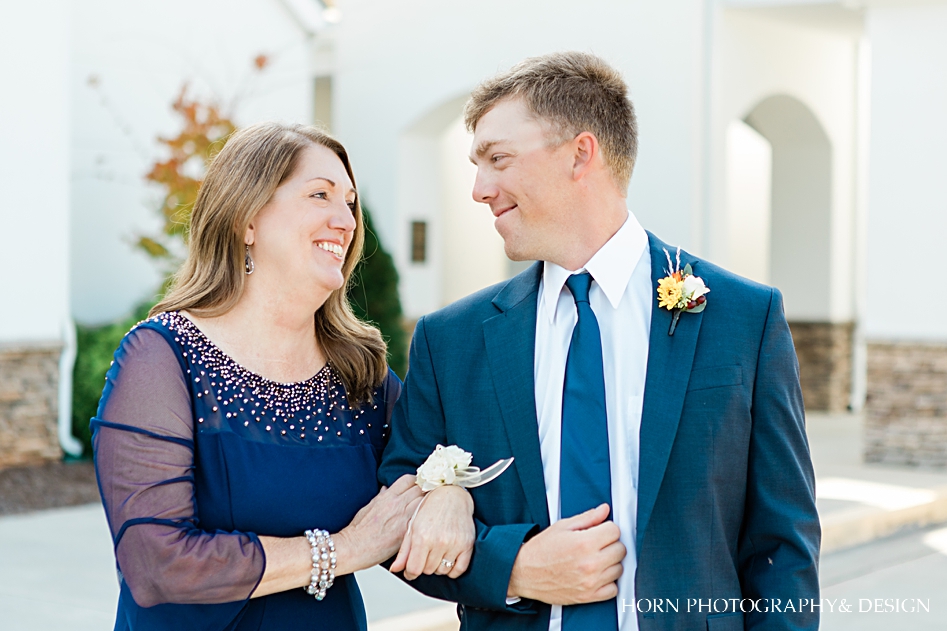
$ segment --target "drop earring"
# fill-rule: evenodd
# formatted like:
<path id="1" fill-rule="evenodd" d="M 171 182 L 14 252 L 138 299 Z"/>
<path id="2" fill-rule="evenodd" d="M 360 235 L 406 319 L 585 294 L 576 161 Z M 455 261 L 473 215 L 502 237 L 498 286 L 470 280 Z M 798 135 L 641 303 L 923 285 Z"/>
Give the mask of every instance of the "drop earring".
<path id="1" fill-rule="evenodd" d="M 248 243 L 245 247 L 245 274 L 248 275 L 252 274 L 255 268 L 255 265 L 249 251 L 249 246 Z"/>

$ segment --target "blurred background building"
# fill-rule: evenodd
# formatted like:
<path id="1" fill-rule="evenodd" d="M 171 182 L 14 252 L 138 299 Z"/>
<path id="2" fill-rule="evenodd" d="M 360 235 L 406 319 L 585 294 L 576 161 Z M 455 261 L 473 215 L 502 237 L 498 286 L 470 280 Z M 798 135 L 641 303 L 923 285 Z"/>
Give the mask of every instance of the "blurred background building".
<path id="1" fill-rule="evenodd" d="M 640 152 L 627 203 L 643 225 L 662 239 L 782 291 L 799 357 L 807 408 L 832 411 L 865 409 L 867 460 L 947 466 L 947 294 L 938 281 L 943 235 L 947 234 L 947 44 L 947 1 L 923 0 L 659 0 L 542 0 L 459 2 L 439 0 L 283 0 L 130 2 L 126 0 L 40 0 L 0 3 L 0 226 L 0 466 L 53 458 L 77 448 L 69 430 L 69 379 L 75 348 L 73 323 L 112 322 L 152 295 L 164 272 L 132 245 L 138 234 L 158 228 L 157 193 L 142 178 L 161 151 L 155 139 L 175 133 L 170 105 L 183 87 L 220 103 L 239 125 L 269 119 L 321 123 L 339 137 L 352 154 L 361 196 L 372 207 L 379 236 L 397 261 L 403 307 L 409 321 L 525 268 L 506 259 L 489 211 L 469 197 L 474 175 L 461 114 L 468 93 L 480 80 L 529 56 L 569 48 L 601 54 L 625 75 L 639 116 Z"/>

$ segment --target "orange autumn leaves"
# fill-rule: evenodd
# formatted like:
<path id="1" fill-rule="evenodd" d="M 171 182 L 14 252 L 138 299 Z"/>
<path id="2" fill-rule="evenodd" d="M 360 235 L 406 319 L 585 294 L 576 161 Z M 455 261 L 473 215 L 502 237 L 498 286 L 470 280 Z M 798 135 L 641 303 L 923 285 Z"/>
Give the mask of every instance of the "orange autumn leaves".
<path id="1" fill-rule="evenodd" d="M 168 157 L 153 164 L 144 179 L 160 186 L 163 194 L 158 210 L 163 218 L 161 233 L 156 235 L 139 235 L 135 245 L 154 258 L 173 261 L 172 241 L 186 242 L 190 215 L 203 179 L 207 164 L 223 147 L 229 137 L 237 128 L 227 111 L 233 109 L 237 97 L 226 110 L 215 100 L 204 101 L 188 95 L 189 87 L 185 82 L 171 106 L 181 123 L 180 131 L 174 137 L 159 137 L 157 141 L 168 150 Z M 252 59 L 253 75 L 264 72 L 273 62 L 272 56 L 260 53 Z"/>
<path id="2" fill-rule="evenodd" d="M 187 96 L 188 87 L 185 83 L 171 107 L 183 122 L 182 130 L 174 137 L 159 137 L 158 141 L 169 150 L 170 156 L 166 159 L 155 163 L 144 178 L 161 186 L 164 193 L 159 209 L 164 221 L 161 235 L 152 237 L 145 235 L 139 236 L 136 245 L 155 258 L 172 258 L 167 237 L 185 239 L 191 211 L 201 184 L 206 164 L 223 146 L 236 127 L 230 118 L 223 113 L 216 103 L 203 103 Z"/>

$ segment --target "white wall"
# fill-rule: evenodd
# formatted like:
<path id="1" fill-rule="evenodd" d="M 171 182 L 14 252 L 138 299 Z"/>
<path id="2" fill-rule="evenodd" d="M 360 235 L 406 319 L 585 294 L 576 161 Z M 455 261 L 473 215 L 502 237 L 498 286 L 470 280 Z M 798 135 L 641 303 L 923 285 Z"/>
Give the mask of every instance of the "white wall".
<path id="1" fill-rule="evenodd" d="M 393 227 L 394 232 L 385 230 L 383 226 L 378 228 L 383 246 L 390 251 L 400 272 L 400 296 L 405 317 L 413 319 L 443 306 L 444 248 L 448 235 L 443 224 L 444 212 L 444 137 L 451 124 L 459 117 L 466 95 L 461 94 L 426 112 L 400 134 L 390 168 L 396 169 L 398 186 L 394 191 L 396 198 L 392 201 L 388 196 L 372 195 L 371 178 L 366 178 L 362 169 L 356 166 L 356 175 L 363 200 L 368 200 L 373 209 L 377 201 L 387 211 L 375 212 L 376 226 L 383 223 Z M 420 262 L 412 261 L 409 249 L 410 236 L 409 225 L 415 221 L 426 222 L 426 261 Z M 396 223 L 392 219 L 392 213 L 400 218 Z"/>
<path id="2" fill-rule="evenodd" d="M 37 0 L 32 2 L 0 3 L 0 127 L 0 223 L 3 227 L 0 242 L 0 344 L 39 341 L 59 341 L 69 312 L 68 269 L 69 247 L 69 126 L 68 59 L 70 2 L 66 0 Z"/>
<path id="3" fill-rule="evenodd" d="M 830 321 L 832 281 L 831 273 L 833 249 L 831 220 L 834 214 L 832 194 L 837 183 L 833 181 L 831 144 L 818 121 L 803 103 L 787 95 L 777 95 L 765 99 L 747 117 L 747 122 L 770 141 L 772 148 L 772 208 L 771 219 L 770 282 L 782 291 L 790 319 L 797 321 Z M 847 287 L 849 299 L 855 294 Z"/>
<path id="4" fill-rule="evenodd" d="M 732 121 L 727 132 L 727 160 L 726 165 L 729 238 L 729 270 L 761 283 L 770 283 L 772 187 L 773 148 L 766 139 L 743 121 Z"/>
<path id="5" fill-rule="evenodd" d="M 829 283 L 818 305 L 787 297 L 786 309 L 789 319 L 816 321 L 849 322 L 854 316 L 854 198 L 856 167 L 855 138 L 857 36 L 847 23 L 843 29 L 830 20 L 820 25 L 821 12 L 813 18 L 806 13 L 807 21 L 764 10 L 721 9 L 716 16 L 713 49 L 713 106 L 709 162 L 711 202 L 706 220 L 707 256 L 728 267 L 739 255 L 731 251 L 727 215 L 726 136 L 733 120 L 742 120 L 766 98 L 777 95 L 788 95 L 803 103 L 812 113 L 828 137 L 831 147 L 831 212 L 828 218 L 828 263 L 819 271 Z M 811 270 L 801 270 L 796 285 L 804 287 Z"/>
<path id="6" fill-rule="evenodd" d="M 424 262 L 411 261 L 408 246 L 396 250 L 393 255 L 400 270 L 402 308 L 407 318 L 413 319 L 442 307 L 479 289 L 503 280 L 511 271 L 504 253 L 502 239 L 493 227 L 493 217 L 486 206 L 472 201 L 472 190 L 477 169 L 468 160 L 471 138 L 464 127 L 460 113 L 466 94 L 442 104 L 434 111 L 428 113 L 401 135 L 397 161 L 400 174 L 396 212 L 402 219 L 397 228 L 400 235 L 393 242 L 407 245 L 410 240 L 410 222 L 423 220 L 427 225 L 427 256 Z M 385 238 L 382 245 L 390 249 L 391 241 Z M 365 195 L 372 201 L 375 196 Z M 368 203 L 374 208 L 374 201 Z"/>
<path id="7" fill-rule="evenodd" d="M 184 82 L 190 82 L 195 94 L 215 97 L 231 109 L 238 125 L 269 119 L 308 123 L 312 118 L 313 79 L 309 70 L 310 50 L 304 32 L 279 0 L 252 0 L 237 3 L 220 0 L 168 0 L 158 3 L 128 2 L 124 0 L 84 0 L 72 23 L 72 63 L 69 84 L 72 102 L 72 265 L 71 287 L 74 316 L 81 322 L 102 322 L 122 315 L 155 290 L 162 277 L 154 262 L 131 247 L 136 234 L 159 229 L 156 211 L 159 192 L 145 185 L 143 177 L 155 160 L 163 156 L 155 137 L 175 135 L 180 126 L 169 108 Z M 260 53 L 270 56 L 273 64 L 262 73 L 254 73 L 251 61 Z"/>
<path id="8" fill-rule="evenodd" d="M 881 8 L 868 10 L 867 32 L 871 42 L 871 79 L 870 170 L 867 239 L 867 296 L 865 334 L 870 339 L 947 340 L 947 292 L 940 290 L 940 279 L 944 276 L 947 227 L 947 72 L 947 5 L 906 8 Z"/>
<path id="9" fill-rule="evenodd" d="M 670 242 L 692 249 L 699 241 L 692 217 L 702 200 L 699 182 L 701 165 L 703 1 L 691 0 L 634 3 L 593 0 L 580 3 L 564 0 L 510 2 L 486 0 L 476 3 L 456 3 L 439 0 L 342 0 L 339 4 L 344 17 L 336 33 L 334 92 L 334 128 L 351 153 L 362 193 L 375 212 L 383 241 L 394 251 L 402 276 L 402 298 L 409 311 L 422 304 L 439 305 L 428 295 L 431 287 L 443 287 L 434 270 L 424 271 L 425 281 L 407 265 L 408 223 L 412 218 L 398 208 L 414 208 L 419 213 L 432 213 L 428 180 L 415 174 L 432 160 L 415 132 L 418 122 L 472 89 L 481 80 L 529 56 L 567 49 L 587 50 L 603 56 L 623 72 L 638 112 L 641 140 L 639 158 L 630 189 L 629 205 L 644 226 Z M 405 144 L 411 144 L 414 157 L 405 157 Z"/>
<path id="10" fill-rule="evenodd" d="M 458 118 L 446 129 L 441 142 L 441 155 L 442 175 L 441 202 L 443 221 L 443 270 L 441 302 L 446 305 L 480 289 L 507 278 L 508 260 L 505 255 L 503 240 L 494 228 L 494 217 L 487 205 L 475 202 L 471 196 L 477 169 L 468 159 L 472 137 L 465 129 L 462 119 Z"/>

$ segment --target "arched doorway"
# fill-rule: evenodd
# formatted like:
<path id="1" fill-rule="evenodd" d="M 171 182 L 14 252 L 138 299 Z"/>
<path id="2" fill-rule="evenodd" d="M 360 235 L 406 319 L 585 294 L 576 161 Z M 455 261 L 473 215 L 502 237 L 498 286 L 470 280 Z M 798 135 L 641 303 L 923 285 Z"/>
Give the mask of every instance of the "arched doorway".
<path id="1" fill-rule="evenodd" d="M 777 287 L 784 296 L 785 311 L 791 327 L 799 361 L 803 391 L 808 409 L 838 411 L 848 408 L 851 386 L 852 326 L 850 322 L 836 323 L 831 321 L 833 181 L 831 141 L 815 115 L 803 102 L 789 95 L 773 95 L 757 103 L 742 120 L 734 122 L 728 131 L 727 166 L 728 211 L 731 259 L 736 272 Z"/>
<path id="2" fill-rule="evenodd" d="M 770 249 L 770 282 L 781 290 L 785 297 L 787 316 L 791 321 L 820 322 L 829 320 L 830 242 L 832 191 L 832 162 L 830 141 L 821 125 L 806 105 L 791 96 L 777 95 L 764 99 L 743 120 L 771 144 L 772 150 Z"/>

